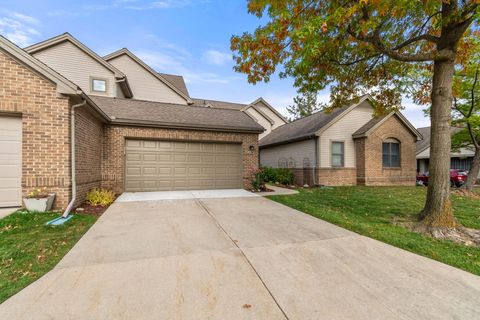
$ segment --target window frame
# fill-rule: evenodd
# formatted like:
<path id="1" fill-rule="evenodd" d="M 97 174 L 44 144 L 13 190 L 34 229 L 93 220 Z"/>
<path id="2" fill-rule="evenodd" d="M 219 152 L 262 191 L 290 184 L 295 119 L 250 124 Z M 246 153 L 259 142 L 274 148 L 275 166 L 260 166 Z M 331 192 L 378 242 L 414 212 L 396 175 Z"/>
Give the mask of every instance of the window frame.
<path id="1" fill-rule="evenodd" d="M 91 76 L 90 79 L 90 92 L 94 93 L 105 94 L 105 95 L 108 94 L 108 88 L 109 82 L 107 78 Z M 104 81 L 105 83 L 105 91 L 94 90 L 94 81 Z"/>
<path id="2" fill-rule="evenodd" d="M 334 168 L 344 168 L 345 166 L 345 141 L 337 140 L 331 140 L 330 144 L 331 150 L 330 154 L 331 158 L 331 167 Z M 334 150 L 333 145 L 335 144 L 337 143 L 341 144 L 341 154 L 334 154 Z M 341 155 L 341 165 L 334 165 L 334 160 L 333 162 L 334 156 L 339 156 L 337 155 Z"/>
<path id="3" fill-rule="evenodd" d="M 400 169 L 402 166 L 402 161 L 401 163 L 402 158 L 401 153 L 401 142 L 397 139 L 393 138 L 389 138 L 382 141 L 382 147 L 381 145 L 382 151 L 382 168 L 387 169 Z M 394 166 L 392 163 L 392 145 L 394 144 L 398 145 L 398 166 Z M 388 155 L 389 163 L 390 164 L 386 165 L 384 159 L 385 154 L 384 151 L 384 145 L 388 143 Z"/>

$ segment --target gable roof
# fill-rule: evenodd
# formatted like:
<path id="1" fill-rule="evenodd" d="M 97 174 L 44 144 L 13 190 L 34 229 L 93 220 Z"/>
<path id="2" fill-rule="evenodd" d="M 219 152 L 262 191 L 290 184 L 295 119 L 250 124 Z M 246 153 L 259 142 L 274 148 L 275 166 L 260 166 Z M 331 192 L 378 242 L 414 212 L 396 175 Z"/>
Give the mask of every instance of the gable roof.
<path id="1" fill-rule="evenodd" d="M 54 37 L 29 46 L 24 49 L 27 52 L 32 55 L 38 52 L 42 51 L 46 49 L 67 41 L 71 43 L 106 68 L 112 72 L 116 78 L 120 80 L 119 83 L 123 92 L 126 97 L 133 97 L 132 92 L 127 79 L 124 73 L 119 70 L 105 60 L 96 53 L 67 32 L 60 35 Z"/>
<path id="2" fill-rule="evenodd" d="M 188 92 L 183 91 L 178 88 L 164 77 L 163 74 L 157 72 L 126 48 L 121 49 L 116 51 L 103 57 L 107 61 L 114 59 L 122 55 L 126 55 L 137 63 L 159 80 L 187 101 L 188 105 L 193 103 L 188 94 Z M 172 77 L 169 78 L 172 79 Z"/>
<path id="3" fill-rule="evenodd" d="M 105 113 L 110 117 L 111 123 L 116 124 L 139 126 L 147 126 L 173 128 L 177 128 L 205 130 L 245 132 L 260 133 L 264 131 L 264 128 L 251 119 L 244 113 L 237 110 L 233 110 L 209 108 L 203 108 L 192 106 L 131 99 L 104 97 L 98 96 L 90 96 L 91 100 Z"/>
<path id="4" fill-rule="evenodd" d="M 367 137 L 386 121 L 393 116 L 396 116 L 412 133 L 412 134 L 416 136 L 416 140 L 419 141 L 423 139 L 422 134 L 418 131 L 414 127 L 401 113 L 397 111 L 398 112 L 392 112 L 386 115 L 381 116 L 373 118 L 355 132 L 352 134 L 353 138 Z"/>
<path id="5" fill-rule="evenodd" d="M 163 73 L 159 73 L 159 74 L 173 85 L 179 90 L 187 96 L 190 97 L 189 93 L 184 80 L 183 76 L 170 74 Z"/>
<path id="6" fill-rule="evenodd" d="M 0 35 L 0 49 L 20 62 L 38 73 L 42 76 L 51 81 L 57 85 L 57 92 L 64 94 L 79 94 L 82 92 L 80 88 L 72 82 L 60 74 L 55 71 L 39 60 L 32 56 L 16 45 L 7 39 Z"/>
<path id="7" fill-rule="evenodd" d="M 367 96 L 364 96 L 359 99 L 359 101 L 348 106 L 334 109 L 330 112 L 324 111 L 320 111 L 308 116 L 283 125 L 275 129 L 270 133 L 261 139 L 259 143 L 260 147 L 264 147 L 277 145 L 314 138 L 317 132 L 328 127 L 345 114 L 371 97 Z"/>
<path id="8" fill-rule="evenodd" d="M 288 123 L 288 120 L 279 112 L 264 99 L 265 98 L 260 97 L 253 102 L 248 105 L 245 109 L 247 109 L 250 107 L 255 107 L 255 110 L 260 113 L 270 121 L 272 121 L 268 116 L 257 107 L 255 106 L 260 102 L 261 102 L 266 106 L 281 119 L 282 119 L 285 124 Z"/>

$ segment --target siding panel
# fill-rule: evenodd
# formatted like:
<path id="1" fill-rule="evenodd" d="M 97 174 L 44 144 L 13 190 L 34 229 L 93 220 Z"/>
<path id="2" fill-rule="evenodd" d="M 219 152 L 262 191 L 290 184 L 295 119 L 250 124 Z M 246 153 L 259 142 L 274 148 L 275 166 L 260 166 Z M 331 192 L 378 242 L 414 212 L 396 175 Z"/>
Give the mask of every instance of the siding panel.
<path id="1" fill-rule="evenodd" d="M 106 68 L 98 62 L 69 41 L 66 41 L 46 49 L 33 54 L 32 55 L 80 87 L 84 91 L 89 93 L 98 95 L 99 93 L 92 93 L 90 90 L 90 77 L 96 77 L 108 80 L 107 89 L 107 96 L 116 97 L 116 86 L 114 73 Z"/>
<path id="2" fill-rule="evenodd" d="M 321 134 L 319 144 L 320 166 L 326 168 L 331 167 L 331 141 L 344 141 L 345 150 L 345 167 L 355 167 L 355 148 L 354 141 L 352 137 L 352 134 L 372 119 L 372 114 L 373 110 L 368 102 L 365 102 L 355 108 L 327 129 Z"/>
<path id="3" fill-rule="evenodd" d="M 310 165 L 312 168 L 315 164 L 315 142 L 314 138 L 309 140 L 301 141 L 260 150 L 260 160 L 261 166 L 267 166 L 276 168 L 279 167 L 279 160 L 282 158 L 289 159 L 293 159 L 296 168 L 303 168 L 304 159 L 309 159 Z"/>
<path id="4" fill-rule="evenodd" d="M 249 114 L 251 116 L 256 120 L 258 124 L 265 128 L 265 131 L 259 135 L 259 139 L 261 139 L 272 131 L 272 126 L 270 122 L 262 115 L 254 109 L 250 108 L 244 111 Z"/>
<path id="5" fill-rule="evenodd" d="M 126 55 L 123 54 L 109 61 L 110 63 L 127 75 L 128 80 L 134 95 L 134 99 L 180 104 L 187 104 L 186 100 L 179 95 L 144 68 L 132 59 Z"/>

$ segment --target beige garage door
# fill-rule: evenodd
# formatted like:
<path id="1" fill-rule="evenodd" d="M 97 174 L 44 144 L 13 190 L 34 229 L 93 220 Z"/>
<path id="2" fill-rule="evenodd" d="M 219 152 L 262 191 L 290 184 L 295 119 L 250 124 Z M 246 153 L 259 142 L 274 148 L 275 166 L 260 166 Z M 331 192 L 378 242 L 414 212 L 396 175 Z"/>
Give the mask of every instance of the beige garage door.
<path id="1" fill-rule="evenodd" d="M 22 162 L 21 158 L 22 150 L 22 125 L 21 118 L 9 117 L 4 117 L 0 116 L 0 207 L 6 207 L 21 206 L 21 182 Z"/>
<path id="2" fill-rule="evenodd" d="M 242 165 L 241 144 L 209 143 L 165 141 L 126 140 L 126 176 L 125 187 L 126 191 L 188 190 L 199 189 L 208 189 L 239 188 L 243 187 L 242 178 Z"/>

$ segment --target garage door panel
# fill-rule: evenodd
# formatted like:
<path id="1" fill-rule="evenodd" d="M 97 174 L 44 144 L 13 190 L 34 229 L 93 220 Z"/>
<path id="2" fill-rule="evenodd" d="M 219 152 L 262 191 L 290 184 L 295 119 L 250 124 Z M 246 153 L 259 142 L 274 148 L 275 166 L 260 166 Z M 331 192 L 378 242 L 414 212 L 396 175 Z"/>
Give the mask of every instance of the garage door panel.
<path id="1" fill-rule="evenodd" d="M 127 139 L 126 148 L 126 191 L 184 190 L 193 189 L 236 188 L 242 187 L 242 167 L 241 146 L 237 144 L 190 142 L 148 141 L 137 141 L 132 144 Z"/>
<path id="2" fill-rule="evenodd" d="M 142 156 L 143 163 L 144 162 L 151 162 L 156 163 L 157 161 L 157 154 L 153 153 L 144 153 Z"/>
<path id="3" fill-rule="evenodd" d="M 22 165 L 22 118 L 6 117 L 0 117 L 0 207 L 19 206 L 21 205 L 21 187 Z"/>

